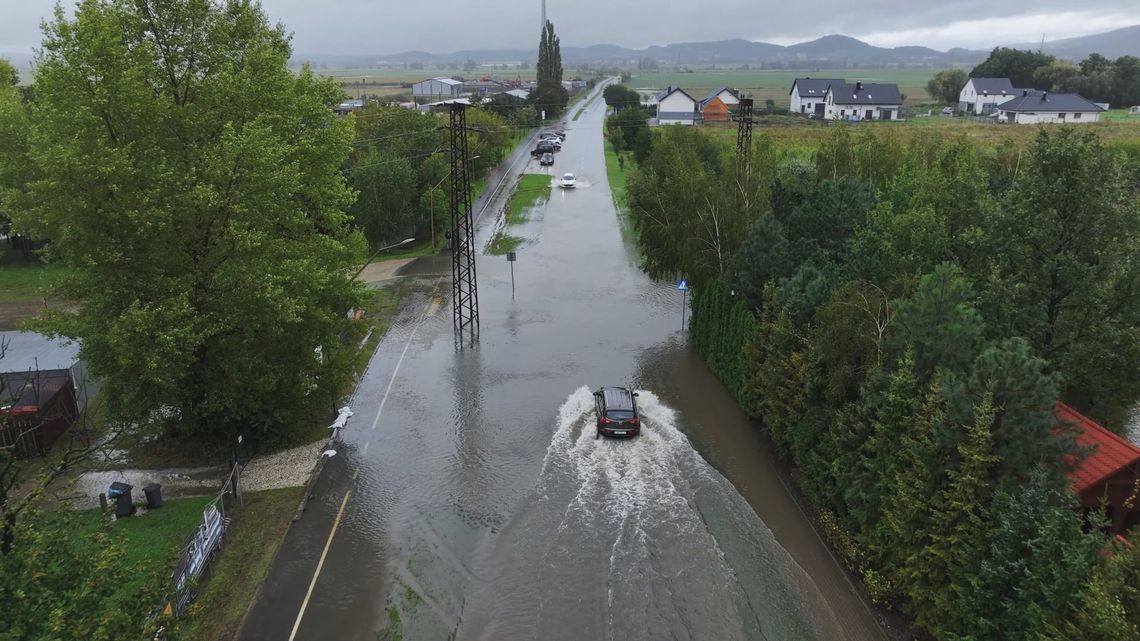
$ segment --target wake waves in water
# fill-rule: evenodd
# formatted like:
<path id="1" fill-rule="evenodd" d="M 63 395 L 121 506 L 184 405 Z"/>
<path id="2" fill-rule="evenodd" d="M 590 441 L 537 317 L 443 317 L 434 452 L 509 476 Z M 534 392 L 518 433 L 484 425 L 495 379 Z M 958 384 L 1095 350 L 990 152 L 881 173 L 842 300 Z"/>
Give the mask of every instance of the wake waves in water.
<path id="1" fill-rule="evenodd" d="M 557 427 L 545 456 L 533 501 L 519 512 L 496 540 L 489 562 L 493 580 L 463 615 L 459 638 L 498 639 L 605 639 L 784 640 L 845 638 L 814 587 L 730 483 L 703 460 L 677 426 L 677 415 L 651 392 L 641 391 L 638 400 L 643 426 L 640 437 L 629 440 L 594 439 L 593 394 L 584 386 L 570 396 L 559 411 Z"/>

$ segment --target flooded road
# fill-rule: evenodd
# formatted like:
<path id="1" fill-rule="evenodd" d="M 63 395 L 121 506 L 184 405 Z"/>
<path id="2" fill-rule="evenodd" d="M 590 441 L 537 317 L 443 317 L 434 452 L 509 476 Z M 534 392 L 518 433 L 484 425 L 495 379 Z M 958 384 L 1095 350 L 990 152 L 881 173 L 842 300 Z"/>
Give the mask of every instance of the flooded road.
<path id="1" fill-rule="evenodd" d="M 376 639 L 381 630 L 407 640 L 621 639 L 784 640 L 882 638 L 875 623 L 783 485 L 762 440 L 686 346 L 681 327 L 681 296 L 672 283 L 653 283 L 639 271 L 622 237 L 604 171 L 602 131 L 605 104 L 597 98 L 568 129 L 568 140 L 550 170 L 526 163 L 529 173 L 575 173 L 583 189 L 557 190 L 528 223 L 509 231 L 524 238 L 515 266 L 515 288 L 505 257 L 481 256 L 478 262 L 481 326 L 476 340 L 455 338 L 451 317 L 447 261 L 420 263 L 419 289 L 381 345 L 352 404 L 355 415 L 344 433 L 343 451 L 327 466 L 305 518 L 291 530 L 239 639 Z M 639 388 L 644 425 L 641 437 L 627 441 L 593 439 L 591 390 L 605 384 Z M 479 241 L 485 244 L 495 232 L 494 210 L 480 221 Z"/>

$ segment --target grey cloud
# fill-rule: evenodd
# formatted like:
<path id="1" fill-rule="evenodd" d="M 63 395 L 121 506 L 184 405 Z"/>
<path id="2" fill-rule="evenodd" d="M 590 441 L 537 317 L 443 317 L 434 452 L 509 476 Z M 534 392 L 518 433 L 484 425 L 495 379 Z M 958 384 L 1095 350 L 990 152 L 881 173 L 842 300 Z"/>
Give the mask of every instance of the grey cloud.
<path id="1" fill-rule="evenodd" d="M 771 40 L 808 39 L 830 33 L 858 35 L 937 27 L 953 22 L 1026 16 L 1024 35 L 1016 40 L 1036 40 L 1040 35 L 1031 15 L 1069 11 L 1112 13 L 1140 17 L 1134 0 L 1094 0 L 1076 4 L 1059 0 L 947 0 L 919 4 L 909 0 L 818 0 L 811 2 L 720 0 L 716 3 L 687 0 L 628 1 L 614 0 L 548 0 L 548 11 L 565 45 L 616 44 L 635 47 L 676 42 L 737 38 Z M 444 52 L 473 48 L 531 48 L 537 43 L 540 0 L 481 0 L 463 3 L 447 0 L 262 0 L 267 13 L 294 33 L 295 50 L 308 53 L 387 53 L 413 49 Z M 27 52 L 40 41 L 39 21 L 50 15 L 54 0 L 21 0 L 6 8 L 0 26 L 0 51 Z M 1085 32 L 1076 23 L 1069 33 L 1048 34 L 1054 39 Z"/>

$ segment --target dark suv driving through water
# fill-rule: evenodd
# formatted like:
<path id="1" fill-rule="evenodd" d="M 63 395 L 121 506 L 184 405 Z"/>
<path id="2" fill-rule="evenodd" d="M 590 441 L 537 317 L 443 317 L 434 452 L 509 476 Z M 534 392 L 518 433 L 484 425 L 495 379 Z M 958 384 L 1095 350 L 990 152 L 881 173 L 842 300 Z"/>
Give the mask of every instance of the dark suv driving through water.
<path id="1" fill-rule="evenodd" d="M 596 431 L 595 439 L 601 436 L 637 436 L 640 430 L 640 420 L 635 401 L 637 393 L 625 388 L 615 387 L 604 387 L 594 392 L 597 416 Z"/>

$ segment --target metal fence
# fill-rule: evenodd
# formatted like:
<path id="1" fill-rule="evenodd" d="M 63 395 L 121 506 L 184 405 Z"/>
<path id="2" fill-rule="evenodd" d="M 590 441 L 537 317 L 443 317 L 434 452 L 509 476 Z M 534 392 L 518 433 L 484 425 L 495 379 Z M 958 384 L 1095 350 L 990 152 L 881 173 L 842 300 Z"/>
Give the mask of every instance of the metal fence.
<path id="1" fill-rule="evenodd" d="M 235 463 L 218 495 L 204 507 L 202 520 L 189 543 L 184 549 L 171 578 L 172 591 L 165 600 L 160 612 L 177 616 L 196 598 L 197 580 L 212 560 L 223 542 L 226 531 L 231 521 L 230 513 L 241 503 L 240 480 L 242 465 Z"/>

